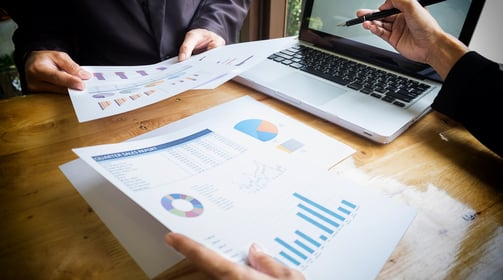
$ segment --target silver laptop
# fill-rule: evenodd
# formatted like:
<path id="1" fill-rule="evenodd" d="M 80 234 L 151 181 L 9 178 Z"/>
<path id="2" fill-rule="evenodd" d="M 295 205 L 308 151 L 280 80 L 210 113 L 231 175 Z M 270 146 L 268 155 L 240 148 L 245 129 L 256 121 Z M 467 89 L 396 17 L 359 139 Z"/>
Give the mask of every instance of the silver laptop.
<path id="1" fill-rule="evenodd" d="M 313 114 L 379 143 L 390 143 L 430 110 L 430 106 L 442 86 L 440 78 L 434 70 L 428 66 L 405 59 L 384 41 L 358 25 L 341 28 L 338 24 L 355 17 L 356 10 L 360 8 L 377 8 L 384 0 L 351 1 L 345 0 L 304 0 L 302 20 L 298 38 L 291 38 L 292 46 L 274 54 L 264 61 L 234 78 L 234 80 Z M 446 31 L 457 37 L 467 45 L 473 33 L 485 0 L 449 0 L 429 6 L 428 9 Z"/>

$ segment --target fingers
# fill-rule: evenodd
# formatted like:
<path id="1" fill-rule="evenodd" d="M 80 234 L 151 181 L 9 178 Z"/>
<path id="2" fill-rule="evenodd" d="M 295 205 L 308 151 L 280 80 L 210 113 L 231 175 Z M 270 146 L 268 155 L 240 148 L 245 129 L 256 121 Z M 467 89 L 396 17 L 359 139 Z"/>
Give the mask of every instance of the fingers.
<path id="1" fill-rule="evenodd" d="M 356 16 L 358 17 L 370 14 L 374 12 L 376 12 L 376 10 L 366 9 L 359 9 L 358 11 L 357 9 Z"/>
<path id="2" fill-rule="evenodd" d="M 178 60 L 181 61 L 185 60 L 190 57 L 193 53 L 197 53 L 225 45 L 226 43 L 224 39 L 215 33 L 204 29 L 194 29 L 186 33 L 184 41 L 181 46 L 179 50 Z"/>
<path id="3" fill-rule="evenodd" d="M 82 80 L 91 78 L 91 74 L 84 70 L 69 57 L 66 53 L 57 51 L 35 51 L 31 53 L 26 62 L 25 71 L 27 84 L 30 91 L 35 92 L 49 92 L 66 93 L 68 88 L 83 90 L 84 88 L 84 84 Z"/>
<path id="4" fill-rule="evenodd" d="M 389 40 L 391 33 L 392 27 L 392 23 L 396 17 L 394 15 L 380 20 L 366 21 L 362 24 L 363 28 L 368 30 L 379 37 L 380 37 L 386 41 L 390 41 Z M 358 17 L 369 14 L 379 11 L 377 10 L 363 9 L 359 9 L 356 13 Z M 386 6 L 381 6 L 380 9 L 382 9 Z"/>
<path id="5" fill-rule="evenodd" d="M 392 24 L 387 22 L 379 21 L 368 21 L 363 23 L 363 27 L 384 40 L 389 42 L 390 36 L 391 36 Z"/>
<path id="6" fill-rule="evenodd" d="M 250 266 L 239 264 L 226 259 L 217 253 L 207 248 L 203 245 L 181 234 L 173 233 L 168 233 L 165 237 L 165 242 L 183 255 L 197 267 L 201 271 L 217 279 L 239 279 L 246 280 L 250 279 L 259 280 L 271 280 L 275 279 L 290 280 L 303 280 L 305 279 L 301 272 L 296 270 L 291 269 L 278 262 L 268 255 L 260 251 L 256 245 L 251 246 L 249 252 L 249 260 Z"/>
<path id="7" fill-rule="evenodd" d="M 175 233 L 168 233 L 165 237 L 165 242 L 183 255 L 201 271 L 209 275 L 218 279 L 239 279 L 238 275 L 244 274 L 245 266 L 238 264 L 226 259 L 217 253 L 209 249 L 197 242 L 181 234 Z"/>
<path id="8" fill-rule="evenodd" d="M 294 270 L 287 267 L 274 259 L 270 256 L 262 252 L 257 246 L 258 245 L 253 244 L 250 248 L 249 253 L 249 262 L 252 267 L 259 271 L 271 276 L 275 279 L 288 279 L 292 280 L 297 279 L 304 279 L 304 277 L 300 271 Z"/>

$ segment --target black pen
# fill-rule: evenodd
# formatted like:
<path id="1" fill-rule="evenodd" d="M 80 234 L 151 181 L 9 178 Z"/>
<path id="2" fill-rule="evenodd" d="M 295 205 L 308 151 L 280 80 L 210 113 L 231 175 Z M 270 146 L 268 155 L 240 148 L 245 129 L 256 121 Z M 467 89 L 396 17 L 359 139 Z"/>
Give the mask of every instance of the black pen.
<path id="1" fill-rule="evenodd" d="M 360 17 L 355 18 L 339 24 L 336 26 L 350 26 L 362 23 L 365 21 L 368 21 L 380 19 L 393 15 L 400 13 L 401 11 L 395 8 L 391 8 L 393 9 L 384 10 L 373 13 L 368 14 Z M 445 1 L 446 0 L 419 0 L 418 2 L 424 7 L 430 5 Z"/>

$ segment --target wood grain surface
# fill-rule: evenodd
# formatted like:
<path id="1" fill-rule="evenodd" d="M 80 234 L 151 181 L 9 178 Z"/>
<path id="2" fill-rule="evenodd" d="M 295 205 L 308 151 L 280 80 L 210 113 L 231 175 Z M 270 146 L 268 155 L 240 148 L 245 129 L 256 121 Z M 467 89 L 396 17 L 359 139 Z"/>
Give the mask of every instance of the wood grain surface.
<path id="1" fill-rule="evenodd" d="M 143 272 L 61 172 L 58 166 L 77 158 L 71 149 L 77 147 L 123 141 L 230 100 L 248 95 L 355 148 L 357 152 L 345 161 L 333 167 L 332 171 L 367 184 L 395 199 L 399 199 L 417 208 L 418 215 L 379 274 L 377 279 L 503 279 L 503 160 L 486 149 L 462 127 L 437 113 L 431 112 L 392 143 L 384 145 L 374 143 L 323 120 L 233 82 L 229 82 L 213 90 L 193 90 L 140 109 L 114 116 L 78 124 L 69 96 L 64 95 L 40 94 L 16 97 L 0 101 L 0 279 L 148 279 Z M 156 279 L 208 279 L 187 262 L 183 261 L 160 275 Z"/>

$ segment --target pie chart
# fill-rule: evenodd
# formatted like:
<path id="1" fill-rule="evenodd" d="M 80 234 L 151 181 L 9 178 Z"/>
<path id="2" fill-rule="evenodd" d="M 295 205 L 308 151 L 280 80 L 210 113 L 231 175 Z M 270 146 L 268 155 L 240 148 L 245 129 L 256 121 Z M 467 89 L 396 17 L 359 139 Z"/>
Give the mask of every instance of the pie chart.
<path id="1" fill-rule="evenodd" d="M 278 130 L 277 126 L 265 120 L 257 119 L 247 119 L 240 122 L 234 126 L 235 129 L 244 133 L 263 142 L 269 141 L 277 136 Z"/>

